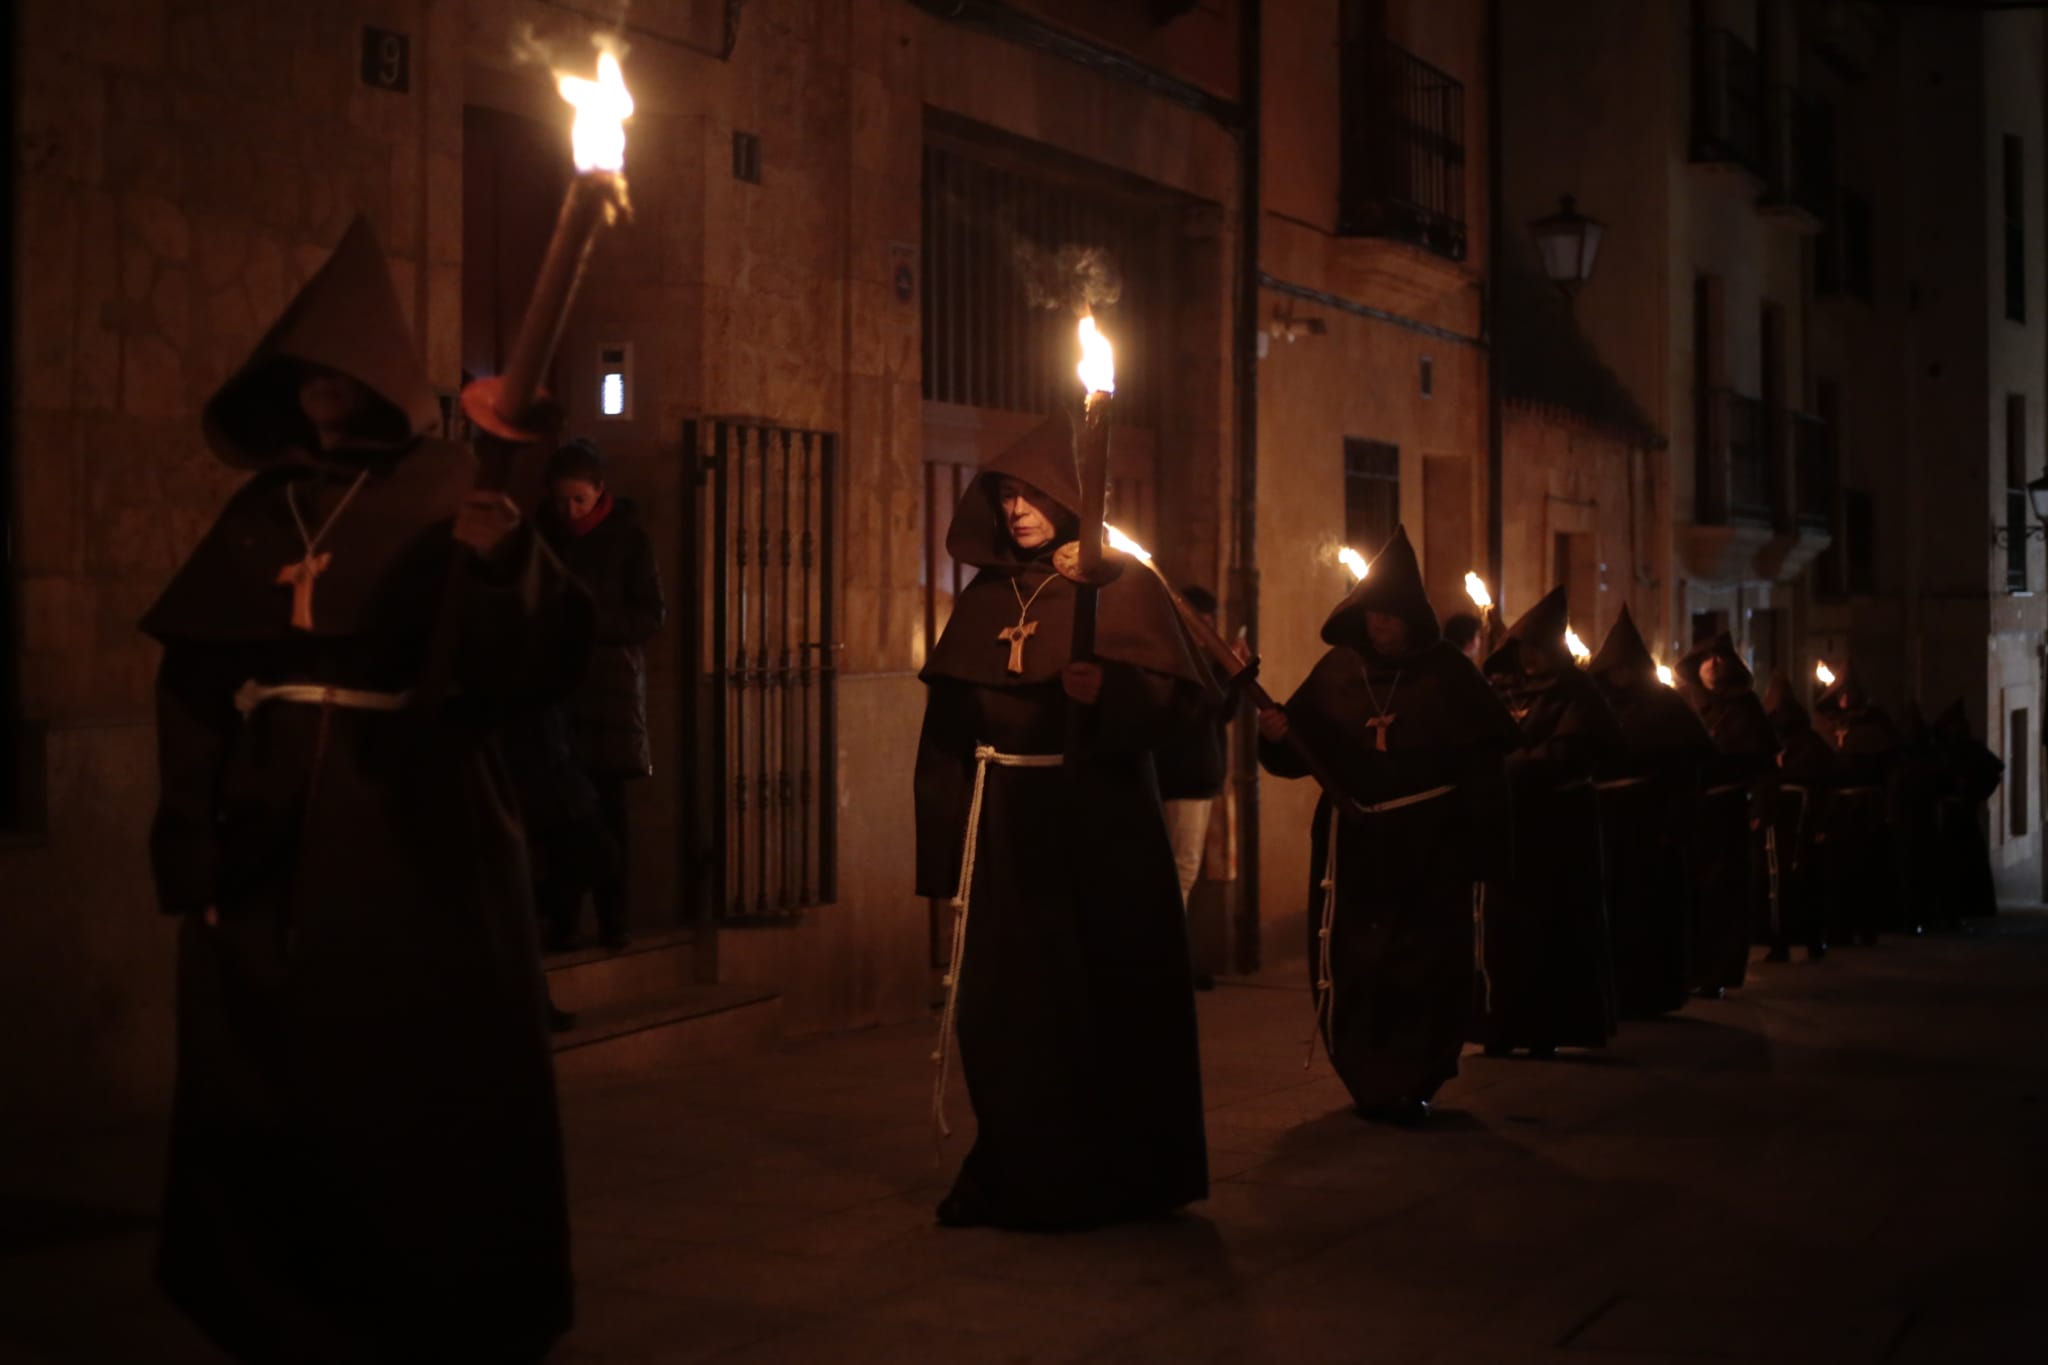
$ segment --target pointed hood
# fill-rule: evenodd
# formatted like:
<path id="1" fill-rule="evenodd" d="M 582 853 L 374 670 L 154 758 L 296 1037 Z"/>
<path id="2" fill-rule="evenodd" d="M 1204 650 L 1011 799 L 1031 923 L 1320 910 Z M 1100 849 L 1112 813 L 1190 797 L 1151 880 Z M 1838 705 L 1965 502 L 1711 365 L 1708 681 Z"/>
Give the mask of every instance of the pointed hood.
<path id="1" fill-rule="evenodd" d="M 1503 645 L 1486 660 L 1483 669 L 1486 674 L 1523 672 L 1521 652 L 1525 644 L 1546 647 L 1562 659 L 1570 660 L 1565 637 L 1569 619 L 1566 589 L 1560 584 L 1530 608 L 1510 627 Z"/>
<path id="2" fill-rule="evenodd" d="M 1695 647 L 1682 658 L 1676 672 L 1688 689 L 1706 690 L 1701 679 L 1702 668 L 1709 658 L 1718 658 L 1722 664 L 1723 686 L 1717 690 L 1722 692 L 1754 689 L 1754 674 L 1736 647 L 1732 637 L 1725 632 Z"/>
<path id="3" fill-rule="evenodd" d="M 375 395 L 375 410 L 364 425 L 380 445 L 400 445 L 439 426 L 440 406 L 415 349 L 383 255 L 365 218 L 354 219 L 326 263 L 300 290 L 245 363 L 204 406 L 203 427 L 210 446 L 227 465 L 247 469 L 264 468 L 318 449 L 297 400 L 301 383 L 308 373 L 329 369 L 354 379 Z"/>
<path id="4" fill-rule="evenodd" d="M 1598 677 L 1619 669 L 1628 669 L 1648 677 L 1654 675 L 1656 665 L 1654 657 L 1633 621 L 1629 608 L 1624 605 L 1616 622 L 1598 653 L 1588 666 L 1588 672 Z"/>
<path id="5" fill-rule="evenodd" d="M 1814 701 L 1815 711 L 1838 715 L 1867 707 L 1869 703 L 1868 693 L 1861 685 L 1853 664 L 1845 662 L 1837 672 L 1835 681 L 1827 686 Z"/>
<path id="6" fill-rule="evenodd" d="M 1427 596 L 1417 558 L 1403 526 L 1399 526 L 1385 548 L 1372 561 L 1368 575 L 1338 604 L 1322 627 L 1321 638 L 1328 644 L 1349 648 L 1368 659 L 1383 658 L 1372 646 L 1365 616 L 1371 611 L 1400 617 L 1409 625 L 1408 649 L 1402 657 L 1410 657 L 1438 643 L 1442 638 L 1441 626 Z"/>
<path id="7" fill-rule="evenodd" d="M 1039 489 L 1063 511 L 1053 544 L 1074 538 L 1081 495 L 1074 453 L 1074 426 L 1067 412 L 1061 408 L 981 469 L 961 497 L 947 534 L 946 551 L 954 561 L 984 568 L 1025 563 L 1041 557 L 1046 551 L 1023 552 L 1011 541 L 1001 509 L 998 486 L 1003 477 L 1016 478 Z"/>

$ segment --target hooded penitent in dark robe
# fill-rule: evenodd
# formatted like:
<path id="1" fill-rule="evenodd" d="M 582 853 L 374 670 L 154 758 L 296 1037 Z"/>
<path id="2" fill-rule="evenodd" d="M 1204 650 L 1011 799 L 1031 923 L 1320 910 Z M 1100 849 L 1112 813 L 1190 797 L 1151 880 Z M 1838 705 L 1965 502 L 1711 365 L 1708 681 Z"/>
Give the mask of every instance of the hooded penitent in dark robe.
<path id="1" fill-rule="evenodd" d="M 1318 804 L 1312 833 L 1308 914 L 1311 982 L 1327 1051 L 1355 1101 L 1367 1111 L 1426 1103 L 1457 1068 L 1471 996 L 1475 958 L 1475 889 L 1505 861 L 1506 839 L 1502 757 L 1520 739 L 1512 720 L 1465 656 L 1442 639 L 1405 531 L 1399 529 L 1368 575 L 1334 611 L 1321 632 L 1330 649 L 1285 706 L 1293 736 L 1319 758 L 1362 810 L 1339 813 L 1327 793 Z M 1409 629 L 1405 648 L 1389 655 L 1375 648 L 1365 626 L 1368 611 L 1401 617 Z M 1261 742 L 1261 764 L 1279 777 L 1305 777 L 1309 770 L 1292 747 Z M 1325 916 L 1325 879 L 1334 879 L 1335 904 Z M 1329 859 L 1333 820 L 1337 831 L 1336 858 Z"/>
<path id="2" fill-rule="evenodd" d="M 163 1288 L 226 1351 L 257 1361 L 537 1360 L 571 1320 L 564 1184 L 544 998 L 519 817 L 491 738 L 496 717 L 570 687 L 588 650 L 592 608 L 528 529 L 515 530 L 486 563 L 451 539 L 452 518 L 475 473 L 467 449 L 421 436 L 438 418 L 379 251 L 360 221 L 204 414 L 208 438 L 225 462 L 254 471 L 142 623 L 165 647 L 157 697 L 162 795 L 150 842 L 161 909 L 181 916 L 176 1094 L 158 1270 Z M 358 447 L 321 448 L 297 404 L 302 378 L 328 370 L 352 377 L 374 395 Z M 459 581 L 459 618 L 445 687 L 427 687 L 429 645 L 449 583 Z M 308 556 L 293 507 L 328 558 L 304 620 L 279 570 Z M 258 701 L 249 687 L 300 683 L 412 702 L 396 710 L 364 709 L 361 697 Z"/>
<path id="3" fill-rule="evenodd" d="M 1607 908 L 1614 950 L 1616 997 L 1622 1016 L 1643 1017 L 1682 1009 L 1688 993 L 1691 924 L 1691 832 L 1701 773 L 1714 754 L 1713 743 L 1694 711 L 1675 690 L 1657 680 L 1655 661 L 1625 606 L 1588 672 L 1611 707 L 1621 730 L 1625 752 L 1601 771 L 1597 783 L 1605 855 Z"/>
<path id="4" fill-rule="evenodd" d="M 1762 938 L 1770 944 L 1772 960 L 1786 961 L 1793 943 L 1800 943 L 1816 958 L 1824 954 L 1833 921 L 1831 889 L 1826 872 L 1827 834 L 1837 767 L 1832 747 L 1814 731 L 1787 678 L 1779 672 L 1764 695 L 1763 703 L 1780 748 L 1775 771 L 1760 778 L 1753 806 L 1764 836 L 1763 855 L 1758 864 L 1756 897 L 1763 916 Z"/>
<path id="5" fill-rule="evenodd" d="M 1100 595 L 1095 655 L 1105 675 L 1099 704 L 1083 708 L 1066 697 L 1059 675 L 1069 659 L 1076 586 L 1053 571 L 1050 553 L 1017 550 L 1002 519 L 996 486 L 1003 475 L 1029 482 L 1065 510 L 1079 504 L 1069 420 L 1059 414 L 1004 453 L 964 493 L 947 538 L 949 555 L 980 570 L 961 594 L 921 676 L 929 689 L 916 773 L 919 894 L 952 900 L 961 890 L 963 851 L 973 854 L 957 1005 L 958 1055 L 979 1131 L 940 1214 L 943 1221 L 1049 1228 L 1079 1227 L 1164 1211 L 1207 1196 L 1207 1166 L 1191 977 L 1177 874 L 1149 752 L 1203 710 L 1209 673 L 1194 661 L 1169 596 L 1150 570 L 1133 562 Z M 996 756 L 1036 756 L 1051 766 L 1012 766 Z M 1062 516 L 1055 543 L 1073 537 L 1072 513 Z M 979 780 L 979 827 L 969 834 Z M 978 747 L 993 751 L 978 778 Z"/>
<path id="6" fill-rule="evenodd" d="M 1938 805 L 1940 889 L 1949 917 L 1971 918 L 1996 914 L 1997 902 L 1984 826 L 1984 805 L 2001 785 L 2006 764 L 1972 733 L 1963 700 L 1957 699 L 1929 725 L 1930 737 L 1941 762 L 1943 785 Z"/>
<path id="7" fill-rule="evenodd" d="M 1897 792 L 1902 756 L 1902 737 L 1886 713 L 1871 703 L 1857 680 L 1852 665 L 1843 664 L 1836 680 L 1815 700 L 1815 726 L 1836 749 L 1839 771 L 1829 840 L 1837 912 L 1844 930 L 1859 942 L 1874 943 L 1880 930 L 1918 927 L 1920 908 L 1914 897 L 1902 893 L 1902 879 L 1910 877 L 1910 865 L 1902 858 L 1904 839 L 1898 836 Z"/>
<path id="8" fill-rule="evenodd" d="M 1774 768 L 1779 743 L 1754 686 L 1753 673 L 1725 633 L 1689 651 L 1675 671 L 1680 690 L 1699 715 L 1718 751 L 1705 772 L 1694 828 L 1696 894 L 1692 965 L 1694 989 L 1712 995 L 1743 985 L 1750 947 L 1757 920 L 1753 879 L 1754 832 L 1750 826 L 1755 791 Z M 1709 659 L 1719 662 L 1715 683 L 1709 688 L 1702 675 Z"/>
<path id="9" fill-rule="evenodd" d="M 1519 725 L 1522 745 L 1507 761 L 1514 806 L 1513 871 L 1505 883 L 1493 888 L 1486 905 L 1486 961 L 1490 990 L 1479 1012 L 1474 1034 L 1492 1054 L 1524 1046 L 1541 1055 L 1561 1046 L 1602 1047 L 1615 1031 L 1617 1016 L 1598 806 L 1592 778 L 1622 755 L 1622 730 L 1596 683 L 1574 664 L 1566 647 L 1567 607 L 1562 586 L 1537 603 L 1509 631 L 1505 643 L 1485 663 L 1485 673 Z M 1537 672 L 1539 650 L 1551 668 Z"/>

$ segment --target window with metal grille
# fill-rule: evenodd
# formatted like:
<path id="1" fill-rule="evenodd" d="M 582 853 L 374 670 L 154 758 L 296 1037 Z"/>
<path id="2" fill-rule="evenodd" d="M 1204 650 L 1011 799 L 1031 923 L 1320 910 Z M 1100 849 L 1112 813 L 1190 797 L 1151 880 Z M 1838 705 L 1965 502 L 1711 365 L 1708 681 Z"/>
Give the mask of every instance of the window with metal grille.
<path id="1" fill-rule="evenodd" d="M 2026 238 L 2024 218 L 2025 190 L 2023 139 L 2016 135 L 2006 134 L 2002 143 L 2004 259 L 2004 296 L 2005 318 L 2022 323 L 2026 321 L 2026 291 L 2025 268 Z"/>
<path id="2" fill-rule="evenodd" d="M 2006 470 L 2005 520 L 2006 528 L 2006 586 L 2009 593 L 2026 593 L 2029 589 L 2028 554 L 2028 531 L 2031 521 L 2029 501 L 2025 486 L 2028 481 L 2026 451 L 2026 400 L 2024 394 L 2008 394 L 2005 405 Z"/>
<path id="3" fill-rule="evenodd" d="M 981 408 L 1040 413 L 1078 402 L 1076 318 L 1094 291 L 1093 313 L 1115 346 L 1117 367 L 1116 422 L 1154 426 L 1171 345 L 1163 322 L 1167 301 L 1171 211 L 1134 187 L 1123 191 L 1099 168 L 1067 165 L 1042 148 L 1012 152 L 1003 144 L 975 145 L 928 127 L 923 163 L 922 393 L 926 399 Z"/>
<path id="4" fill-rule="evenodd" d="M 1370 559 L 1389 543 L 1400 520 L 1400 479 L 1398 447 L 1388 443 L 1347 437 L 1344 444 L 1344 477 L 1345 543 Z"/>
<path id="5" fill-rule="evenodd" d="M 2016 708 L 2011 714 L 2009 724 L 2009 740 L 2006 758 L 2008 770 L 2003 786 L 2007 796 L 2010 835 L 2014 838 L 2024 838 L 2029 832 L 2029 813 L 2030 717 L 2028 708 Z"/>
<path id="6" fill-rule="evenodd" d="M 1699 163 L 1740 166 L 1761 175 L 1765 172 L 1764 141 L 1764 74 L 1757 52 L 1731 31 L 1704 25 L 1696 29 L 1693 50 L 1692 160 Z"/>
<path id="7" fill-rule="evenodd" d="M 696 611 L 685 678 L 684 886 L 717 920 L 758 921 L 786 920 L 836 897 L 836 667 L 834 563 L 836 436 L 742 420 L 706 419 L 685 424 L 684 526 L 694 542 L 688 600 Z"/>
<path id="8" fill-rule="evenodd" d="M 1832 213 L 1815 242 L 1814 272 L 1815 292 L 1824 295 L 1847 295 L 1867 302 L 1874 301 L 1874 249 L 1872 212 L 1868 198 L 1857 192 L 1839 188 L 1832 197 Z"/>
<path id="9" fill-rule="evenodd" d="M 1388 40 L 1371 21 L 1349 18 L 1340 51 L 1341 134 L 1339 232 L 1344 235 L 1391 237 L 1458 261 L 1466 254 L 1464 109 L 1462 83 Z"/>

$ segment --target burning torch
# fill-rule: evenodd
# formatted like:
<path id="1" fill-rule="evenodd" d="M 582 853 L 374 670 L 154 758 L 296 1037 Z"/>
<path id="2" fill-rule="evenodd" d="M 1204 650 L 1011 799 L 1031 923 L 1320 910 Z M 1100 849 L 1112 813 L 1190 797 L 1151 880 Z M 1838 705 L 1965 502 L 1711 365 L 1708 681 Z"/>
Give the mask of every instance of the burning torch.
<path id="1" fill-rule="evenodd" d="M 571 182 L 503 374 L 474 380 L 462 390 L 463 411 L 475 427 L 513 446 L 540 438 L 528 425 L 539 400 L 542 376 L 550 363 L 599 230 L 631 216 L 623 165 L 626 139 L 623 124 L 635 107 L 616 56 L 607 50 L 599 54 L 596 80 L 558 74 L 558 92 L 576 111 L 571 137 L 577 173 Z M 501 488 L 509 469 L 503 451 L 479 473 L 478 487 Z"/>
<path id="2" fill-rule="evenodd" d="M 1075 439 L 1075 462 L 1080 492 L 1079 533 L 1076 541 L 1055 551 L 1054 567 L 1077 585 L 1069 658 L 1076 663 L 1094 659 L 1099 589 L 1119 576 L 1122 566 L 1103 555 L 1108 472 L 1109 419 L 1115 390 L 1114 349 L 1098 328 L 1092 315 L 1083 315 L 1077 328 L 1082 357 L 1076 371 L 1084 390 L 1084 417 Z M 1082 712 L 1070 711 L 1068 754 L 1076 751 Z"/>

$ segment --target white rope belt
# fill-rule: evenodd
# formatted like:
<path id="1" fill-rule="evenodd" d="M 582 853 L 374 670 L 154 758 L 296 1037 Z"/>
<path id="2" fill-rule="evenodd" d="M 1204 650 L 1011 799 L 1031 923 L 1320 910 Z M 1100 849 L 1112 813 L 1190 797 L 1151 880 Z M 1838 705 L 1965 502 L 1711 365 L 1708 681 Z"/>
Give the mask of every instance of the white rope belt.
<path id="1" fill-rule="evenodd" d="M 931 1057 L 937 1067 L 932 1098 L 932 1116 L 940 1139 L 952 1135 L 944 1115 L 959 991 L 964 961 L 972 886 L 984 800 L 987 771 L 990 765 L 1014 768 L 1057 768 L 1064 764 L 1063 754 L 1022 755 L 1003 753 L 988 745 L 978 745 L 975 750 L 976 768 L 966 827 L 957 894 L 952 901 L 955 916 L 948 970 L 943 982 L 946 992 L 938 1044 Z"/>
<path id="2" fill-rule="evenodd" d="M 1749 784 L 1745 782 L 1738 782 L 1715 786 L 1704 790 L 1701 796 L 1715 796 L 1744 791 L 1748 789 Z"/>
<path id="3" fill-rule="evenodd" d="M 1643 784 L 1649 779 L 1637 776 L 1627 778 L 1615 779 L 1599 782 L 1594 784 L 1596 790 L 1605 791 L 1623 789 Z"/>
<path id="4" fill-rule="evenodd" d="M 1333 803 L 1327 844 L 1324 874 L 1321 884 L 1324 902 L 1318 932 L 1316 988 L 1319 992 L 1311 1035 L 1307 1043 L 1304 1070 L 1312 1065 L 1317 1033 L 1323 1033 L 1327 1039 L 1334 1022 L 1334 978 L 1332 960 L 1332 944 L 1337 883 L 1338 849 L 1342 813 Z M 1455 789 L 1454 784 L 1439 787 L 1359 808 L 1361 814 L 1388 813 L 1445 796 Z"/>
<path id="5" fill-rule="evenodd" d="M 364 711 L 394 712 L 406 709 L 414 695 L 411 690 L 388 693 L 304 683 L 262 684 L 252 679 L 245 682 L 236 692 L 233 700 L 237 710 L 246 716 L 270 701 Z"/>

